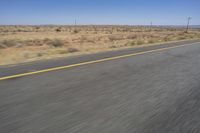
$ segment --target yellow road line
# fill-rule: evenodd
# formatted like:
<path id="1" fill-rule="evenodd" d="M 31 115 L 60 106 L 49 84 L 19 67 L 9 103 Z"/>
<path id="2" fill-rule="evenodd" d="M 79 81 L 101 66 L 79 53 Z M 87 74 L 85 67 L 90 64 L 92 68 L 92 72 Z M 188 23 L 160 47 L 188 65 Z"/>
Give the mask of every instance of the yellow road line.
<path id="1" fill-rule="evenodd" d="M 36 71 L 32 72 L 28 72 L 14 75 L 2 77 L 0 77 L 0 81 L 3 80 L 5 80 L 15 78 L 31 75 L 42 73 L 54 71 L 64 69 L 80 66 L 85 65 L 97 63 L 113 60 L 116 60 L 117 59 L 129 57 L 139 55 L 150 53 L 156 52 L 163 51 L 171 49 L 180 47 L 187 46 L 199 43 L 199 42 L 195 43 L 181 45 L 169 47 L 157 49 L 141 52 L 129 54 L 118 56 L 106 58 L 97 60 L 84 62 L 70 65 L 57 67 L 46 69 Z"/>

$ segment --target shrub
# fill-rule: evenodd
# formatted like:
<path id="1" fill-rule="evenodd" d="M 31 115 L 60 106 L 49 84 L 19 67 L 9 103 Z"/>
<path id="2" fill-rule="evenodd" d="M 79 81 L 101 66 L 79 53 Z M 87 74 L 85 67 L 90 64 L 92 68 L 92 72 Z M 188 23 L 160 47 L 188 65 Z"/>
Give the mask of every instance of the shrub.
<path id="1" fill-rule="evenodd" d="M 0 49 L 2 49 L 6 48 L 6 46 L 0 42 Z"/>
<path id="2" fill-rule="evenodd" d="M 74 31 L 73 29 L 73 33 L 76 34 L 79 32 L 79 31 L 75 29 Z"/>
<path id="3" fill-rule="evenodd" d="M 56 53 L 61 54 L 67 54 L 68 52 L 68 50 L 66 49 L 61 49 L 56 51 L 58 52 Z"/>
<path id="4" fill-rule="evenodd" d="M 64 46 L 64 42 L 63 41 L 58 39 L 54 39 L 51 43 L 52 46 L 56 47 L 60 47 Z"/>
<path id="5" fill-rule="evenodd" d="M 143 40 L 139 40 L 135 43 L 138 45 L 141 45 L 145 43 Z"/>
<path id="6" fill-rule="evenodd" d="M 169 36 L 167 36 L 162 39 L 165 41 L 170 41 L 171 40 Z"/>
<path id="7" fill-rule="evenodd" d="M 185 36 L 180 36 L 179 35 L 178 40 L 183 40 L 188 38 Z"/>
<path id="8" fill-rule="evenodd" d="M 45 42 L 46 44 L 46 42 L 50 42 L 52 40 L 48 38 L 46 38 L 42 40 Z"/>
<path id="9" fill-rule="evenodd" d="M 36 26 L 35 29 L 37 31 L 41 28 L 38 26 Z"/>
<path id="10" fill-rule="evenodd" d="M 137 42 L 133 41 L 129 42 L 128 42 L 124 45 L 127 46 L 133 46 L 137 45 Z"/>
<path id="11" fill-rule="evenodd" d="M 149 43 L 156 43 L 157 41 L 153 39 L 152 39 L 147 42 Z"/>
<path id="12" fill-rule="evenodd" d="M 20 48 L 24 46 L 24 43 L 22 42 L 18 42 L 15 47 L 18 48 Z"/>
<path id="13" fill-rule="evenodd" d="M 13 40 L 5 40 L 1 42 L 4 46 L 9 47 L 11 47 L 16 46 L 17 42 Z"/>
<path id="14" fill-rule="evenodd" d="M 25 51 L 20 54 L 26 59 L 35 58 L 41 57 L 45 55 L 45 53 L 41 51 L 35 52 Z"/>
<path id="15" fill-rule="evenodd" d="M 52 40 L 48 38 L 46 38 L 42 40 L 42 43 L 47 45 L 51 44 Z"/>
<path id="16" fill-rule="evenodd" d="M 69 50 L 66 50 L 70 53 L 78 52 L 80 50 L 76 48 L 71 48 L 73 47 L 67 49 Z"/>
<path id="17" fill-rule="evenodd" d="M 36 57 L 42 57 L 44 54 L 45 53 L 39 52 L 37 54 L 36 52 Z"/>
<path id="18" fill-rule="evenodd" d="M 128 34 L 127 39 L 134 39 L 138 37 L 135 35 L 129 35 Z"/>
<path id="19" fill-rule="evenodd" d="M 195 35 L 188 35 L 187 38 L 195 38 Z"/>
<path id="20" fill-rule="evenodd" d="M 58 28 L 54 31 L 58 32 L 61 32 L 61 30 L 62 32 L 61 27 Z"/>
<path id="21" fill-rule="evenodd" d="M 79 39 L 80 39 L 80 42 L 83 42 L 87 40 L 87 37 L 82 35 Z"/>
<path id="22" fill-rule="evenodd" d="M 116 45 L 113 45 L 109 46 L 109 48 L 117 48 L 117 46 Z"/>
<path id="23" fill-rule="evenodd" d="M 113 35 L 108 37 L 110 41 L 120 40 L 125 39 L 121 36 L 117 36 Z"/>
<path id="24" fill-rule="evenodd" d="M 133 41 L 129 43 L 131 44 L 129 45 L 133 46 L 137 44 L 137 42 Z"/>

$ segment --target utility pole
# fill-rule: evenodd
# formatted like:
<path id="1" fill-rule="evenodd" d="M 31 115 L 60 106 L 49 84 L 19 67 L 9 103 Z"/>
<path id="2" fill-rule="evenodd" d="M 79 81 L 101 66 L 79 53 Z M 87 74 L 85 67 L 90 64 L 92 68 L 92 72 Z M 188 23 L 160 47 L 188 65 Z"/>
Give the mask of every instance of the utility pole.
<path id="1" fill-rule="evenodd" d="M 187 24 L 186 33 L 187 33 L 189 29 L 190 21 L 190 20 L 193 18 L 189 17 L 187 19 Z"/>
<path id="2" fill-rule="evenodd" d="M 73 30 L 74 33 L 78 33 L 77 26 L 77 20 L 75 18 L 74 25 L 74 32 Z"/>
<path id="3" fill-rule="evenodd" d="M 77 21 L 76 18 L 74 22 L 75 26 L 77 25 Z"/>
<path id="4" fill-rule="evenodd" d="M 150 30 L 151 32 L 152 28 L 153 23 L 151 21 L 150 26 Z"/>

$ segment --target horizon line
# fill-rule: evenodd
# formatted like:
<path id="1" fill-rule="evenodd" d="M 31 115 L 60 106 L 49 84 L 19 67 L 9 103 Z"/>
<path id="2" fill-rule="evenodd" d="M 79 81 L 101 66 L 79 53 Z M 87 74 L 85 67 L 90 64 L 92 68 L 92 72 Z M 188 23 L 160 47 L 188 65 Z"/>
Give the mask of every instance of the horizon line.
<path id="1" fill-rule="evenodd" d="M 48 25 L 55 26 L 93 26 L 91 25 L 96 26 L 186 26 L 186 23 L 185 25 L 181 24 L 180 25 L 178 24 L 151 24 L 153 25 L 147 24 L 75 24 L 77 25 L 73 24 L 0 24 L 0 26 L 50 26 Z M 200 26 L 200 24 L 192 24 L 189 26 Z"/>

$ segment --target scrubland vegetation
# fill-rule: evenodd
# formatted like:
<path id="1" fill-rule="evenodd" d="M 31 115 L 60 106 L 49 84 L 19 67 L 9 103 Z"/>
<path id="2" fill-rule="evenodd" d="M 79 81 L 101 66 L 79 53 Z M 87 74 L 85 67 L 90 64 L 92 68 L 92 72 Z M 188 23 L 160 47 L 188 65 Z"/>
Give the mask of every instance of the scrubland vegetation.
<path id="1" fill-rule="evenodd" d="M 200 29 L 190 29 L 190 31 L 186 33 L 184 28 L 178 28 L 170 27 L 172 28 L 141 26 L 96 26 L 92 25 L 88 26 L 55 26 L 0 26 L 0 65 L 4 64 L 17 63 L 27 61 L 64 56 L 85 53 L 97 52 L 102 51 L 109 50 L 126 47 L 130 47 L 142 45 L 146 45 L 180 40 L 200 38 Z"/>

